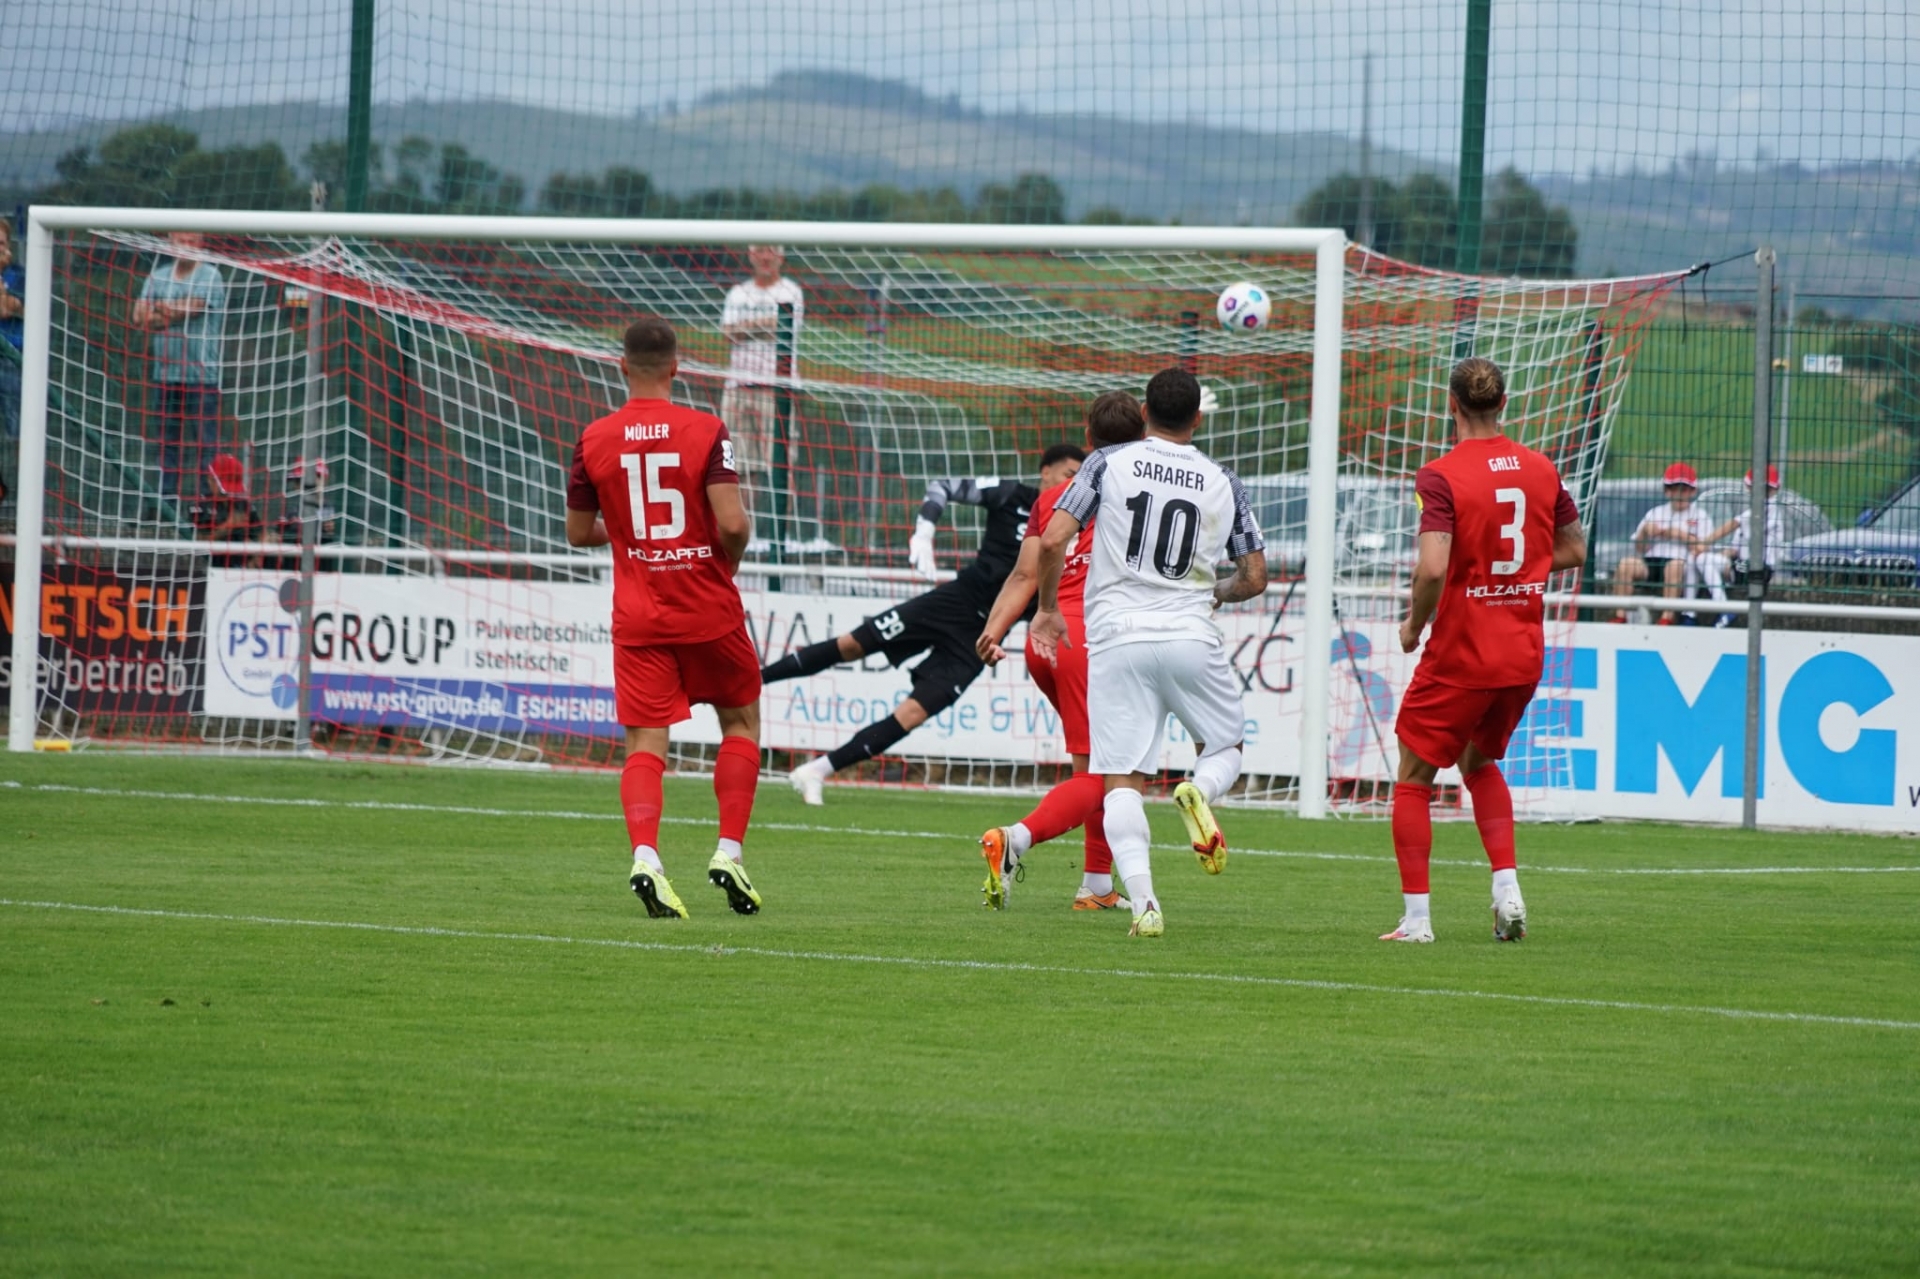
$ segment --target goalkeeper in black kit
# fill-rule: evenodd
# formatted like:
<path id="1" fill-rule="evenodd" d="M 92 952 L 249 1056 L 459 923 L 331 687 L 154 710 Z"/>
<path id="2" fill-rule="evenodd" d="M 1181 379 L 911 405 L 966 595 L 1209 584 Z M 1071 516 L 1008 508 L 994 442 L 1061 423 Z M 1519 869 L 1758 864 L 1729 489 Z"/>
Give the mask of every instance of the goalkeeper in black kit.
<path id="1" fill-rule="evenodd" d="M 1073 478 L 1085 455 L 1077 445 L 1054 444 L 1042 457 L 1038 488 L 1020 481 L 992 478 L 935 480 L 929 485 L 908 550 L 913 567 L 930 576 L 934 570 L 933 539 L 937 520 L 950 502 L 981 506 L 988 518 L 977 556 L 949 582 L 864 621 L 851 632 L 789 653 L 761 670 L 762 683 L 798 678 L 879 652 L 896 668 L 922 653 L 928 655 L 911 670 L 911 693 L 890 715 L 867 726 L 840 747 L 791 770 L 789 781 L 807 804 L 821 805 L 824 780 L 833 773 L 884 753 L 928 719 L 954 704 L 985 667 L 974 646 L 994 601 L 1017 561 L 1028 516 L 1040 492 Z"/>

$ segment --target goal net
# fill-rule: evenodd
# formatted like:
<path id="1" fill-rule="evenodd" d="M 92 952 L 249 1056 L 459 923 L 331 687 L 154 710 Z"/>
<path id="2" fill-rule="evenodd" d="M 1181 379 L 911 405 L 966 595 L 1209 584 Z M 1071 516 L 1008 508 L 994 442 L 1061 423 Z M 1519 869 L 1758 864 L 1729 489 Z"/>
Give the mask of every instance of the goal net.
<path id="1" fill-rule="evenodd" d="M 1340 806 L 1368 803 L 1393 770 L 1392 705 L 1411 668 L 1389 641 L 1412 552 L 1411 474 L 1447 446 L 1446 373 L 1467 352 L 1491 356 L 1508 370 L 1511 432 L 1555 458 L 1579 500 L 1597 477 L 1642 320 L 1675 276 L 1596 282 L 1480 281 L 1420 270 L 1351 247 L 1317 275 L 1313 234 L 1128 228 L 945 228 L 628 224 L 490 220 L 200 215 L 218 233 L 168 237 L 157 220 L 93 213 L 48 235 L 44 467 L 19 475 L 20 530 L 40 532 L 38 686 L 10 681 L 12 740 L 60 744 L 578 765 L 616 761 L 606 553 L 572 550 L 564 539 L 565 472 L 580 428 L 622 401 L 619 334 L 640 313 L 670 318 L 683 344 L 676 398 L 729 419 L 757 527 L 740 579 L 755 640 L 770 660 L 930 587 L 908 568 L 905 546 L 929 482 L 952 477 L 1037 477 L 1044 448 L 1080 438 L 1087 403 L 1181 362 L 1217 396 L 1199 443 L 1245 479 L 1266 533 L 1275 584 L 1266 597 L 1220 615 L 1249 706 L 1248 797 L 1298 799 L 1299 778 Z M 1064 762 L 1057 722 L 1016 659 L 982 676 L 960 702 L 847 781 L 1016 787 L 1048 782 Z M 834 747 L 906 695 L 907 673 L 875 659 L 769 688 L 763 710 L 770 768 Z M 780 235 L 800 299 L 750 359 L 724 331 L 728 290 L 751 276 L 747 239 Z M 1552 665 L 1511 767 L 1524 803 L 1557 787 Z M 1213 318 L 1217 293 L 1244 278 L 1272 294 L 1272 322 L 1257 333 L 1227 332 Z M 937 537 L 943 575 L 972 557 L 983 525 L 976 509 L 951 505 Z M 1322 431 L 1324 578 L 1308 576 L 1311 438 Z M 682 763 L 695 764 L 719 735 L 704 711 L 685 730 Z M 1337 358 L 1315 362 L 1315 317 L 1339 320 Z M 1305 749 L 1317 702 L 1327 747 Z M 1192 752 L 1174 733 L 1166 764 L 1178 769 Z M 9 629 L 23 603 L 7 565 Z"/>

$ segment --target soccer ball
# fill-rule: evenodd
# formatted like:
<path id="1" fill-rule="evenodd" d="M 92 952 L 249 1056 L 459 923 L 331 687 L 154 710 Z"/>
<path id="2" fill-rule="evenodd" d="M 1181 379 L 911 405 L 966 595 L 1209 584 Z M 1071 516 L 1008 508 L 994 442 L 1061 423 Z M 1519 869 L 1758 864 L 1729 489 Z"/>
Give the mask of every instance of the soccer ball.
<path id="1" fill-rule="evenodd" d="M 1268 321 L 1271 309 L 1271 298 L 1266 290 L 1250 282 L 1242 281 L 1228 286 L 1219 296 L 1216 307 L 1217 318 L 1223 327 L 1240 332 L 1254 332 L 1264 327 Z"/>

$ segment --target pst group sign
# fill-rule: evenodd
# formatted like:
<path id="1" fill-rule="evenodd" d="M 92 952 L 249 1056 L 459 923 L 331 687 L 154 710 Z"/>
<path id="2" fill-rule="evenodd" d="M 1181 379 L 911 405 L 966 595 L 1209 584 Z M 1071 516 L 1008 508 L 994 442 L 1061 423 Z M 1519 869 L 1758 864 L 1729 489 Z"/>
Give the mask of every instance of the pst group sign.
<path id="1" fill-rule="evenodd" d="M 607 588 L 598 586 L 356 574 L 320 574 L 315 577 L 312 712 L 319 721 L 361 726 L 450 728 L 506 734 L 577 733 L 618 736 L 612 691 L 612 651 Z M 209 715 L 290 720 L 298 708 L 299 585 L 292 575 L 216 569 L 209 576 L 206 600 L 206 708 Z"/>

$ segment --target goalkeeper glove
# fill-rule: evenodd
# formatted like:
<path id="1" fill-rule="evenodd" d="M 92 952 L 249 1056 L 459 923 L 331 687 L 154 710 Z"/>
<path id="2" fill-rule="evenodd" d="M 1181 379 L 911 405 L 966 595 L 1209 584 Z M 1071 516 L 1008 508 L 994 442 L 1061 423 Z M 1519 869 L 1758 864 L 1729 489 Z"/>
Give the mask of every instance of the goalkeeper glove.
<path id="1" fill-rule="evenodd" d="M 1213 390 L 1203 384 L 1199 405 L 1199 411 L 1203 414 L 1209 414 L 1215 412 L 1219 406 L 1218 398 Z"/>
<path id="2" fill-rule="evenodd" d="M 916 519 L 915 530 L 908 542 L 908 557 L 911 567 L 922 576 L 931 579 L 937 575 L 934 554 L 934 541 L 936 524 L 922 517 Z"/>

